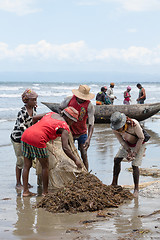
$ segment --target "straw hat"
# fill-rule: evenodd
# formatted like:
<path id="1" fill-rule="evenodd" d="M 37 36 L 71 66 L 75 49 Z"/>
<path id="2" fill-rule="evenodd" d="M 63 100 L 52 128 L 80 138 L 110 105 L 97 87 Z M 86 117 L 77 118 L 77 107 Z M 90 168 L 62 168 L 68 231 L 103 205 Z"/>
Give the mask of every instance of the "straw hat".
<path id="1" fill-rule="evenodd" d="M 117 130 L 121 128 L 125 125 L 126 121 L 126 115 L 124 113 L 116 112 L 112 114 L 110 119 L 111 125 L 110 125 L 113 130 Z"/>
<path id="2" fill-rule="evenodd" d="M 63 113 L 69 118 L 74 121 L 77 122 L 79 114 L 79 113 L 75 108 L 71 107 L 69 107 L 65 108 L 62 112 Z"/>
<path id="3" fill-rule="evenodd" d="M 90 92 L 90 87 L 86 85 L 80 85 L 78 89 L 73 89 L 72 92 L 75 96 L 81 99 L 85 100 L 89 100 L 93 99 L 95 95 L 91 93 Z"/>

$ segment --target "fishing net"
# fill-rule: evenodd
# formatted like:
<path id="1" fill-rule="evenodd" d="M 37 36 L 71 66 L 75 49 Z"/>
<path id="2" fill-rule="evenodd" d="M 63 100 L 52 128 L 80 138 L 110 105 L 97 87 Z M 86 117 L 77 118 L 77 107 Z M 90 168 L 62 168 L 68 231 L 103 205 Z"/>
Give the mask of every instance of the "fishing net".
<path id="1" fill-rule="evenodd" d="M 53 141 L 51 141 L 47 143 L 47 147 L 49 155 L 49 189 L 55 189 L 59 188 L 64 187 L 65 183 L 76 178 L 76 174 L 82 172 L 86 172 L 85 166 L 84 165 L 74 144 L 72 135 L 70 133 L 69 138 L 69 145 L 72 152 L 81 162 L 83 167 L 82 169 L 78 169 L 76 165 L 73 160 L 70 159 L 64 152 L 62 148 L 61 139 L 60 137 Z M 41 185 L 42 183 L 41 177 L 42 169 L 40 164 L 37 160 L 36 167 L 37 181 L 38 185 Z"/>

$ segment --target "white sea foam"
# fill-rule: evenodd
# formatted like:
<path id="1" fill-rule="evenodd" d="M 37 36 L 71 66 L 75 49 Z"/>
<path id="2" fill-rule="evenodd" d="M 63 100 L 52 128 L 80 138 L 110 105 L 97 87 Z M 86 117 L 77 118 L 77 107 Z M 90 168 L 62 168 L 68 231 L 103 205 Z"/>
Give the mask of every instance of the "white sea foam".
<path id="1" fill-rule="evenodd" d="M 20 109 L 16 107 L 17 108 L 0 108 L 0 112 L 9 111 L 19 111 Z"/>
<path id="2" fill-rule="evenodd" d="M 0 94 L 0 98 L 14 98 L 21 97 L 21 94 L 16 94 L 18 93 L 14 94 Z"/>
<path id="3" fill-rule="evenodd" d="M 0 91 L 17 91 L 23 88 L 23 87 L 18 86 L 20 87 L 6 86 L 0 86 Z"/>

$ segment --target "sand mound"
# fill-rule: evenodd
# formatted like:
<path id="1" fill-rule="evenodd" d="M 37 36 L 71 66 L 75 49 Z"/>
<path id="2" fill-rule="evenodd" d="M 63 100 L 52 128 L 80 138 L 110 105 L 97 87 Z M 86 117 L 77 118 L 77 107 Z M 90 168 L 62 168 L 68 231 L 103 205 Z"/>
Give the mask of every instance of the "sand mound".
<path id="1" fill-rule="evenodd" d="M 101 182 L 97 177 L 89 173 L 80 173 L 74 182 L 69 182 L 64 188 L 57 191 L 44 197 L 37 205 L 37 207 L 45 208 L 47 211 L 55 213 L 70 212 L 74 213 L 79 212 L 92 211 L 101 210 L 105 208 L 116 207 L 123 202 L 128 199 L 132 199 L 133 195 L 128 190 L 124 189 L 120 186 L 115 187 L 106 185 Z"/>

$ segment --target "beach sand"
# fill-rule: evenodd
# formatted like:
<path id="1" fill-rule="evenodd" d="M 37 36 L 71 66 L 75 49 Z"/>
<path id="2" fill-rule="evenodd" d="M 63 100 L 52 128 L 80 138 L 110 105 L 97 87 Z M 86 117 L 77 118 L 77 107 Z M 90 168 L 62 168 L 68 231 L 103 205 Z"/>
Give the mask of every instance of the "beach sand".
<path id="1" fill-rule="evenodd" d="M 106 209 L 100 213 L 101 217 L 97 217 L 97 212 L 90 212 L 74 214 L 64 213 L 66 214 L 56 214 L 50 213 L 42 209 L 38 209 L 34 207 L 42 197 L 41 195 L 30 198 L 22 198 L 22 192 L 15 189 L 15 163 L 16 161 L 12 146 L 10 142 L 9 136 L 13 126 L 14 122 L 2 122 L 0 128 L 1 134 L 0 139 L 1 169 L 0 180 L 1 184 L 0 199 L 0 240 L 14 239 L 19 240 L 23 239 L 28 240 L 36 240 L 41 239 L 46 240 L 53 239 L 77 240 L 112 239 L 116 240 L 129 239 L 160 239 L 160 206 L 159 200 L 160 194 L 160 184 L 149 186 L 145 189 L 140 190 L 138 199 L 134 199 L 125 203 L 117 208 Z M 107 185 L 111 183 L 112 177 L 113 159 L 119 147 L 119 143 L 112 133 L 109 124 L 97 124 L 95 128 L 90 148 L 88 152 L 90 169 L 95 175 Z M 144 122 L 145 127 L 152 137 L 146 147 L 146 153 L 142 165 L 143 168 L 160 168 L 160 163 L 159 159 L 160 151 L 160 115 L 157 115 L 149 119 Z M 133 185 L 132 174 L 126 169 L 130 167 L 130 163 L 123 163 L 119 181 L 119 185 Z M 30 178 L 30 183 L 34 186 L 32 191 L 40 194 L 42 190 L 37 188 L 37 181 L 35 173 L 35 169 L 31 169 Z M 140 176 L 141 183 L 160 179 L 146 176 Z"/>

